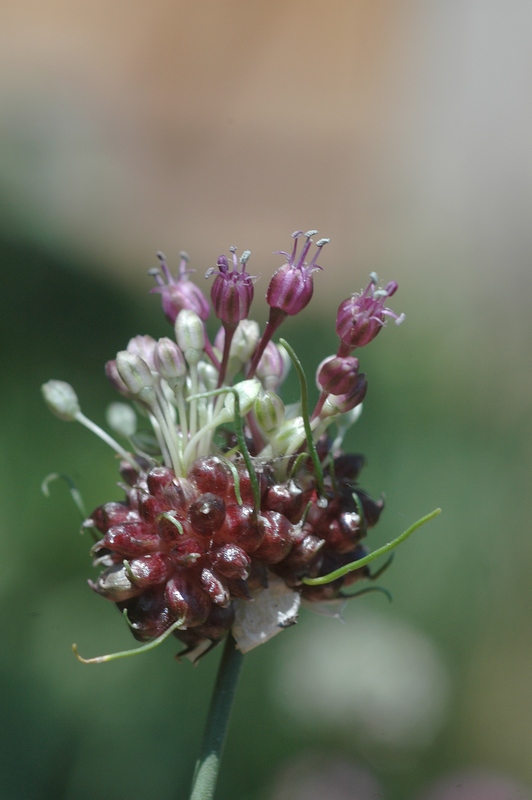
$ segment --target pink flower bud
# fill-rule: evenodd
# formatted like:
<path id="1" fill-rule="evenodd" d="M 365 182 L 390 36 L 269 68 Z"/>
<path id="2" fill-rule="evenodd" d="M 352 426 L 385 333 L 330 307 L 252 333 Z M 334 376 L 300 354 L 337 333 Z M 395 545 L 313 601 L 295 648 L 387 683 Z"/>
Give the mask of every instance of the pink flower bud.
<path id="1" fill-rule="evenodd" d="M 319 366 L 317 371 L 316 380 L 318 388 L 330 394 L 337 395 L 347 394 L 354 386 L 357 378 L 359 363 L 357 358 L 348 356 L 344 358 L 337 356 L 325 359 Z"/>
<path id="2" fill-rule="evenodd" d="M 274 391 L 281 385 L 285 378 L 290 367 L 290 360 L 285 349 L 271 341 L 266 346 L 257 366 L 256 372 L 256 376 L 263 384 L 266 389 Z"/>
<path id="3" fill-rule="evenodd" d="M 123 396 L 130 399 L 132 396 L 128 388 L 120 376 L 115 359 L 106 362 L 105 369 L 106 376 L 113 387 L 117 391 Z"/>
<path id="4" fill-rule="evenodd" d="M 149 365 L 150 369 L 154 369 L 154 357 L 156 344 L 156 340 L 152 337 L 148 335 L 138 335 L 129 340 L 126 350 L 128 352 L 138 356 L 144 360 Z"/>
<path id="5" fill-rule="evenodd" d="M 305 308 L 313 295 L 313 272 L 323 269 L 316 263 L 323 246 L 328 243 L 330 239 L 320 239 L 317 243 L 317 250 L 309 265 L 304 261 L 312 243 L 311 236 L 318 232 L 313 230 L 306 233 L 306 240 L 299 258 L 296 263 L 297 241 L 303 232 L 299 230 L 292 234 L 294 241 L 293 249 L 291 253 L 280 251 L 281 254 L 286 256 L 287 261 L 274 274 L 267 289 L 266 300 L 270 307 L 269 319 L 260 342 L 255 352 L 248 371 L 248 377 L 252 377 L 267 345 L 271 340 L 273 335 L 288 315 L 295 315 Z"/>

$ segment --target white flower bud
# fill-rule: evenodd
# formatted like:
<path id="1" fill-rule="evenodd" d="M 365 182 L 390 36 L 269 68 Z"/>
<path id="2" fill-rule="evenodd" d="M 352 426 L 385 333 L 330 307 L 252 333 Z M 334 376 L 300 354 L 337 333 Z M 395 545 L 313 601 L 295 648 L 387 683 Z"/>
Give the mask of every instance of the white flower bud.
<path id="1" fill-rule="evenodd" d="M 261 385 L 259 381 L 255 379 L 251 379 L 242 381 L 234 385 L 233 389 L 237 390 L 240 406 L 240 416 L 244 417 L 251 411 L 261 389 Z M 224 404 L 225 408 L 234 415 L 234 411 L 235 399 L 233 393 L 229 392 L 226 397 Z"/>
<path id="2" fill-rule="evenodd" d="M 172 387 L 186 376 L 186 366 L 183 354 L 175 342 L 166 336 L 157 341 L 154 356 L 154 364 L 161 377 Z"/>
<path id="3" fill-rule="evenodd" d="M 116 361 L 117 369 L 120 376 L 129 391 L 137 400 L 150 404 L 155 400 L 155 394 L 153 389 L 154 379 L 152 373 L 147 363 L 139 356 L 127 351 L 121 351 L 117 354 Z"/>
<path id="4" fill-rule="evenodd" d="M 204 327 L 201 319 L 196 312 L 188 309 L 182 309 L 179 313 L 176 319 L 175 326 L 176 341 L 184 354 L 186 359 L 189 364 L 196 364 L 199 360 L 203 351 L 205 342 L 204 337 Z"/>
<path id="5" fill-rule="evenodd" d="M 240 321 L 235 331 L 230 345 L 229 356 L 226 375 L 233 376 L 241 370 L 243 365 L 250 360 L 257 346 L 260 336 L 260 330 L 257 322 L 253 320 L 245 319 Z M 221 361 L 224 349 L 225 337 L 225 330 L 222 325 L 217 332 L 214 342 L 215 347 Z"/>
<path id="6" fill-rule="evenodd" d="M 106 418 L 109 425 L 115 432 L 127 438 L 129 438 L 135 434 L 137 427 L 137 420 L 136 415 L 132 407 L 124 403 L 114 402 L 109 405 L 106 411 Z"/>
<path id="7" fill-rule="evenodd" d="M 272 433 L 276 430 L 283 424 L 285 417 L 285 407 L 283 402 L 279 396 L 272 391 L 265 392 L 255 400 L 254 410 L 259 426 L 267 433 Z"/>
<path id="8" fill-rule="evenodd" d="M 280 427 L 274 438 L 270 440 L 273 448 L 277 453 L 292 453 L 296 452 L 306 439 L 306 436 L 303 418 L 300 416 L 286 420 Z"/>
<path id="9" fill-rule="evenodd" d="M 198 364 L 198 374 L 205 391 L 211 391 L 217 388 L 218 382 L 218 370 L 211 364 L 206 361 L 200 361 Z"/>
<path id="10" fill-rule="evenodd" d="M 230 357 L 238 359 L 243 364 L 247 362 L 252 356 L 258 343 L 260 336 L 260 331 L 258 323 L 254 320 L 249 319 L 245 319 L 240 321 L 234 334 L 230 349 Z"/>
<path id="11" fill-rule="evenodd" d="M 51 380 L 41 386 L 44 399 L 51 412 L 60 419 L 64 421 L 74 421 L 80 412 L 79 402 L 76 394 L 71 385 L 63 381 L 55 380 Z"/>

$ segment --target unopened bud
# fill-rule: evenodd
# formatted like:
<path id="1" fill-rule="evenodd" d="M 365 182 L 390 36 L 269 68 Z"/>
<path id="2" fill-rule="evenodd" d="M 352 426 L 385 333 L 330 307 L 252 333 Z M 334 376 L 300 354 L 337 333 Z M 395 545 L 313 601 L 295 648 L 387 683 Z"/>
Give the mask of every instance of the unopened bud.
<path id="1" fill-rule="evenodd" d="M 116 362 L 117 370 L 122 380 L 133 397 L 141 402 L 151 405 L 154 401 L 155 397 L 155 393 L 153 388 L 154 380 L 152 373 L 148 365 L 141 357 L 126 351 L 120 351 L 117 355 Z"/>
<path id="2" fill-rule="evenodd" d="M 177 343 L 184 354 L 186 361 L 190 364 L 196 364 L 199 360 L 203 351 L 205 342 L 203 322 L 196 312 L 184 308 L 178 315 L 175 324 L 175 331 Z"/>
<path id="3" fill-rule="evenodd" d="M 138 335 L 129 340 L 126 350 L 130 353 L 137 355 L 145 361 L 151 369 L 154 369 L 154 357 L 156 342 L 154 338 L 149 335 Z"/>
<path id="4" fill-rule="evenodd" d="M 44 399 L 50 411 L 61 420 L 66 421 L 74 421 L 80 412 L 79 402 L 76 394 L 71 385 L 65 382 L 57 380 L 51 380 L 41 386 Z"/>
<path id="5" fill-rule="evenodd" d="M 260 337 L 260 330 L 257 322 L 249 319 L 244 319 L 238 324 L 231 342 L 229 356 L 229 371 L 234 372 L 238 371 L 242 365 L 249 361 L 255 350 Z M 225 338 L 225 331 L 222 326 L 218 332 L 215 339 L 215 346 L 223 353 Z"/>
<path id="6" fill-rule="evenodd" d="M 128 439 L 135 434 L 137 427 L 137 417 L 132 407 L 124 403 L 116 402 L 110 404 L 107 409 L 106 414 L 107 421 L 110 427 L 117 433 Z"/>
<path id="7" fill-rule="evenodd" d="M 240 381 L 232 387 L 238 394 L 240 409 L 240 416 L 243 417 L 249 413 L 252 409 L 261 389 L 261 383 L 254 379 Z M 233 392 L 229 392 L 226 397 L 224 404 L 225 408 L 234 413 L 235 400 Z"/>
<path id="8" fill-rule="evenodd" d="M 340 395 L 349 393 L 354 387 L 357 378 L 359 363 L 358 359 L 350 356 L 344 357 L 335 356 L 325 359 L 318 367 L 316 375 L 316 381 L 319 389 L 334 395 Z"/>
<path id="9" fill-rule="evenodd" d="M 254 410 L 259 426 L 267 433 L 272 433 L 276 430 L 283 424 L 285 417 L 285 407 L 283 402 L 279 396 L 272 391 L 268 391 L 261 394 L 255 401 Z"/>
<path id="10" fill-rule="evenodd" d="M 176 383 L 180 383 L 186 375 L 186 366 L 183 354 L 180 349 L 174 341 L 167 337 L 160 338 L 155 346 L 154 360 L 155 368 L 163 379 L 173 388 Z"/>
<path id="11" fill-rule="evenodd" d="M 291 361 L 285 348 L 270 341 L 266 346 L 257 366 L 256 375 L 263 383 L 265 389 L 274 391 L 281 385 L 289 371 Z"/>
<path id="12" fill-rule="evenodd" d="M 117 391 L 125 397 L 130 398 L 131 394 L 118 372 L 115 358 L 106 362 L 105 369 L 106 376 L 113 387 Z"/>
<path id="13" fill-rule="evenodd" d="M 306 439 L 305 427 L 302 416 L 297 417 L 285 420 L 275 435 L 274 439 L 270 440 L 273 448 L 276 452 L 289 453 L 291 454 L 297 451 Z"/>
<path id="14" fill-rule="evenodd" d="M 218 370 L 211 364 L 205 361 L 200 361 L 198 364 L 198 374 L 201 382 L 204 386 L 206 391 L 210 391 L 216 389 L 218 384 Z"/>

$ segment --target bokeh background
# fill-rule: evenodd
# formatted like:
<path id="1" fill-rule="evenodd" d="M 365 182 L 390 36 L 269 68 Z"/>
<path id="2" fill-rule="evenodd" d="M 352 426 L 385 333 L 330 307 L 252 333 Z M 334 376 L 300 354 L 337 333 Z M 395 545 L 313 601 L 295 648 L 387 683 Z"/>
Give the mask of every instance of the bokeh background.
<path id="1" fill-rule="evenodd" d="M 390 326 L 361 356 L 371 384 L 363 415 L 348 443 L 369 458 L 362 485 L 376 496 L 384 490 L 388 507 L 370 543 L 378 546 L 438 505 L 445 513 L 402 547 L 382 582 L 393 594 L 393 604 L 377 593 L 352 602 L 343 623 L 302 613 L 299 625 L 247 656 L 219 787 L 219 798 L 250 800 L 531 800 L 532 788 L 531 388 L 531 174 L 532 6 L 523 0 L 402 0 L 256 0 L 109 0 L 4 0 L 0 14 L 1 488 L 0 796 L 9 800 L 167 799 L 186 796 L 219 654 L 215 653 L 195 667 L 174 662 L 172 642 L 143 657 L 92 668 L 76 663 L 69 647 L 74 640 L 86 656 L 129 647 L 132 641 L 118 614 L 88 589 L 90 541 L 78 535 L 79 518 L 64 486 L 54 483 L 48 501 L 40 494 L 40 481 L 53 470 L 72 475 L 90 508 L 118 496 L 114 458 L 88 432 L 50 417 L 40 401 L 39 385 L 53 376 L 76 385 L 85 413 L 101 424 L 112 395 L 101 366 L 136 333 L 169 334 L 146 273 L 161 248 L 176 268 L 180 249 L 189 250 L 198 279 L 231 244 L 250 249 L 259 299 L 293 229 L 314 227 L 333 240 L 324 251 L 313 306 L 283 329 L 309 371 L 335 348 L 334 315 L 339 301 L 362 286 L 371 270 L 401 284 L 392 306 L 408 316 L 403 327 Z M 258 299 L 254 315 L 263 323 L 266 309 Z"/>

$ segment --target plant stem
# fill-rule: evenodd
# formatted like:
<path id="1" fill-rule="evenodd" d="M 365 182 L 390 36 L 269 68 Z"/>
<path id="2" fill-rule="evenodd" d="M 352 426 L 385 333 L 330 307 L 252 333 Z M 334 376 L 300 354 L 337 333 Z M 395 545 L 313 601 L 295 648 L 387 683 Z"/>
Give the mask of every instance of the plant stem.
<path id="1" fill-rule="evenodd" d="M 190 800 L 213 800 L 223 750 L 228 723 L 242 665 L 243 654 L 236 648 L 233 636 L 228 634 L 220 663 L 209 710 L 201 750 L 195 767 Z"/>

